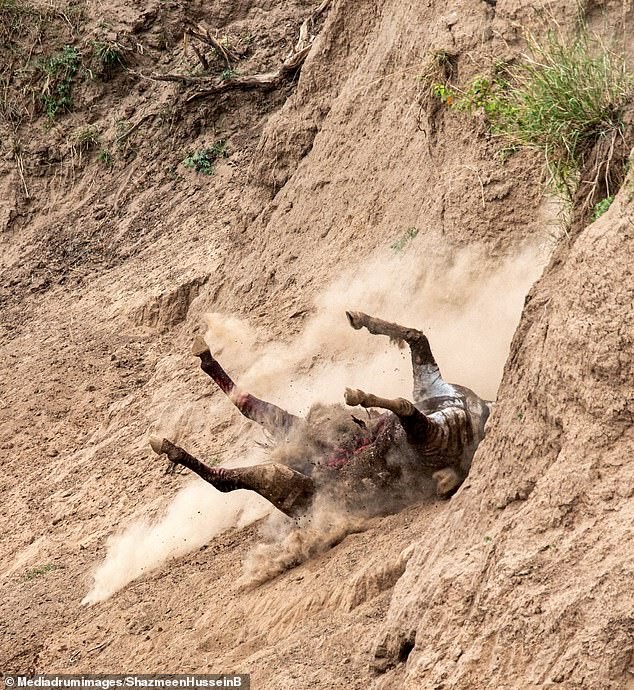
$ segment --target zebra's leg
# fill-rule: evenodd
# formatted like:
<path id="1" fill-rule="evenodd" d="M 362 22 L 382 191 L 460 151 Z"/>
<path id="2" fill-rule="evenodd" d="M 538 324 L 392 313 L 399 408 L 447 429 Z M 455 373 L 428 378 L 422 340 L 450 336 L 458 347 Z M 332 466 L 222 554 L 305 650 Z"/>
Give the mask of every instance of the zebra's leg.
<path id="1" fill-rule="evenodd" d="M 378 407 L 389 410 L 397 416 L 401 425 L 406 433 L 408 443 L 419 456 L 424 465 L 437 467 L 458 466 L 463 458 L 466 447 L 473 439 L 468 418 L 464 409 L 455 407 L 446 408 L 428 416 L 419 410 L 409 401 L 402 398 L 392 399 L 381 398 L 357 389 L 346 389 L 345 398 L 347 404 L 368 407 Z M 459 485 L 464 478 L 458 475 L 458 484 L 452 485 L 455 480 L 446 473 L 438 476 L 440 486 L 439 495 L 450 492 Z"/>
<path id="2" fill-rule="evenodd" d="M 453 386 L 444 381 L 437 363 L 433 355 L 427 336 L 420 330 L 405 327 L 373 317 L 361 312 L 345 312 L 351 326 L 358 330 L 364 327 L 372 334 L 388 336 L 394 342 L 406 342 L 410 348 L 413 373 L 413 398 L 417 404 L 434 397 L 455 397 L 457 393 Z"/>
<path id="3" fill-rule="evenodd" d="M 244 416 L 260 424 L 276 439 L 282 439 L 286 437 L 291 429 L 296 423 L 301 422 L 300 418 L 293 415 L 273 404 L 262 400 L 246 392 L 240 390 L 218 362 L 212 355 L 206 342 L 201 336 L 197 336 L 192 347 L 192 353 L 201 359 L 201 369 L 211 377 L 219 387 L 230 399 Z"/>
<path id="4" fill-rule="evenodd" d="M 346 388 L 344 397 L 347 404 L 352 406 L 359 405 L 366 408 L 377 407 L 391 411 L 398 417 L 401 424 L 406 433 L 408 441 L 413 447 L 420 447 L 426 445 L 437 435 L 437 431 L 433 427 L 433 423 L 409 401 L 403 398 L 389 399 L 370 394 L 358 389 Z"/>
<path id="5" fill-rule="evenodd" d="M 236 468 L 210 467 L 167 439 L 152 437 L 149 444 L 157 455 L 165 454 L 172 463 L 186 467 L 194 472 L 221 492 L 229 492 L 241 489 L 251 490 L 261 495 L 277 508 L 292 518 L 305 513 L 309 508 L 316 490 L 312 479 L 284 465 L 273 463 L 248 467 Z"/>

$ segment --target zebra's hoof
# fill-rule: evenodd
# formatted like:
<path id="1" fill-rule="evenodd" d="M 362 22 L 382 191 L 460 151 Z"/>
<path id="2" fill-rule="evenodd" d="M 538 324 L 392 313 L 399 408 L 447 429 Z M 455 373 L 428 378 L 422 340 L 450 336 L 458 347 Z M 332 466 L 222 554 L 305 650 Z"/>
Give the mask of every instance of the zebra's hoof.
<path id="1" fill-rule="evenodd" d="M 361 405 L 365 399 L 366 395 L 362 390 L 356 389 L 346 388 L 345 390 L 344 397 L 346 404 L 350 406 L 354 406 Z"/>
<path id="2" fill-rule="evenodd" d="M 192 354 L 199 357 L 206 352 L 209 352 L 209 347 L 204 339 L 201 335 L 197 335 L 192 345 Z"/>
<path id="3" fill-rule="evenodd" d="M 439 498 L 447 499 L 456 491 L 462 482 L 462 479 L 456 471 L 450 467 L 446 467 L 433 473 L 432 477 L 436 482 L 436 492 Z"/>
<path id="4" fill-rule="evenodd" d="M 364 327 L 366 315 L 361 312 L 346 311 L 346 315 L 350 326 L 356 330 L 359 330 Z"/>
<path id="5" fill-rule="evenodd" d="M 149 440 L 149 444 L 154 452 L 159 455 L 163 454 L 163 443 L 164 439 L 155 436 L 151 436 Z"/>

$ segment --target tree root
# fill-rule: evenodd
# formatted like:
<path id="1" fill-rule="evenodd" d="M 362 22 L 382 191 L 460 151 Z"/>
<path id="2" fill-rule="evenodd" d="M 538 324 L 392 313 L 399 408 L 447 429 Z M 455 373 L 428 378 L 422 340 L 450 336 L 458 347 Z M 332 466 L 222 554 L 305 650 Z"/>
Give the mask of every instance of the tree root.
<path id="1" fill-rule="evenodd" d="M 311 49 L 316 36 L 310 34 L 311 25 L 330 6 L 330 0 L 324 0 L 301 26 L 297 42 L 290 53 L 278 68 L 269 72 L 246 75 L 231 74 L 225 77 L 211 76 L 190 76 L 171 73 L 165 74 L 154 73 L 143 76 L 154 81 L 168 81 L 181 83 L 187 85 L 206 86 L 206 88 L 197 91 L 185 99 L 186 103 L 202 98 L 233 90 L 252 90 L 256 89 L 269 90 L 277 87 L 299 70 Z M 185 36 L 191 36 L 212 46 L 225 62 L 228 69 L 232 71 L 232 66 L 239 58 L 233 51 L 219 43 L 212 35 L 211 30 L 201 24 L 186 29 Z M 207 61 L 199 50 L 194 50 L 204 68 Z"/>

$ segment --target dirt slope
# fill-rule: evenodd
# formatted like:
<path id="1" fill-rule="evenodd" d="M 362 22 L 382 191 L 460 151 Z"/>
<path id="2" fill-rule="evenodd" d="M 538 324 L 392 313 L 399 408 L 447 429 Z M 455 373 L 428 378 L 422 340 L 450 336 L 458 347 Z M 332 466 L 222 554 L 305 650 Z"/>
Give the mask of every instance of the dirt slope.
<path id="1" fill-rule="evenodd" d="M 147 448 L 148 429 L 158 429 L 197 452 L 235 461 L 250 448 L 255 435 L 239 424 L 193 366 L 187 348 L 206 311 L 240 315 L 259 328 L 258 344 L 289 339 L 305 327 L 325 287 L 344 272 L 356 273 L 370 254 L 388 255 L 413 227 L 418 233 L 406 250 L 423 267 L 448 247 L 479 245 L 488 257 L 470 268 L 488 272 L 530 238 L 547 236 L 552 215 L 542 196 L 537 159 L 521 153 L 501 164 L 481 122 L 437 107 L 419 79 L 435 50 L 455 54 L 459 81 L 521 50 L 520 27 L 540 25 L 541 3 L 498 0 L 495 10 L 482 0 L 418 3 L 334 0 L 298 78 L 275 90 L 186 101 L 194 87 L 149 80 L 141 74 L 193 70 L 197 59 L 182 47 L 183 16 L 204 21 L 236 40 L 251 36 L 241 72 L 261 72 L 282 61 L 314 3 L 255 0 L 186 8 L 175 3 L 86 5 L 76 26 L 60 20 L 33 49 L 40 56 L 71 42 L 88 56 L 90 39 L 112 36 L 126 48 L 127 67 L 102 84 L 83 76 L 75 88 L 76 108 L 49 127 L 43 115 L 5 126 L 2 147 L 1 405 L 2 511 L 0 668 L 4 671 L 251 671 L 255 687 L 492 687 L 629 687 L 633 645 L 631 581 L 631 396 L 631 205 L 625 189 L 607 216 L 571 242 L 563 241 L 533 291 L 512 347 L 489 437 L 479 453 L 468 485 L 448 504 L 425 501 L 396 516 L 375 519 L 336 547 L 250 591 L 236 585 L 251 546 L 260 540 L 257 524 L 221 534 L 93 606 L 81 606 L 112 535 L 137 517 L 160 516 L 190 477 L 164 475 Z M 210 178 L 182 168 L 187 154 L 225 138 L 229 155 Z M 585 3 L 589 19 L 599 27 L 633 20 L 626 3 Z M 100 129 L 100 145 L 79 155 L 73 134 L 88 124 Z M 563 26 L 573 26 L 578 6 L 566 1 L 549 10 Z M 306 374 L 339 355 L 317 349 L 302 365 Z M 398 281 L 391 281 L 390 296 L 370 302 L 388 309 L 398 302 Z M 104 149 L 113 152 L 111 168 L 99 161 Z M 116 146 L 119 135 L 139 126 Z"/>
<path id="2" fill-rule="evenodd" d="M 396 589 L 388 617 L 387 632 L 380 637 L 374 652 L 379 668 L 398 659 L 404 645 L 411 650 L 407 659 L 406 687 L 473 687 L 484 674 L 495 679 L 495 687 L 525 687 L 620 688 L 633 686 L 634 620 L 632 616 L 631 565 L 625 554 L 631 553 L 634 482 L 632 467 L 633 362 L 631 321 L 634 290 L 629 256 L 633 247 L 631 186 L 605 216 L 584 231 L 572 245 L 557 251 L 543 279 L 532 290 L 511 350 L 492 427 L 475 460 L 468 487 L 452 501 L 449 512 L 429 525 Z"/>

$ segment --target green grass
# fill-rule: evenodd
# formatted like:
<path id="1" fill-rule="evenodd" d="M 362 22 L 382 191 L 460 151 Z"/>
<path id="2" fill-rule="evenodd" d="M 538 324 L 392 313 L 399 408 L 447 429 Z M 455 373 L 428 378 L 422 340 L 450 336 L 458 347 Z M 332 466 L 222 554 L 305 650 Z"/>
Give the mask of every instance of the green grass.
<path id="1" fill-rule="evenodd" d="M 238 75 L 237 71 L 231 68 L 225 68 L 220 75 L 220 80 L 223 81 L 229 81 L 233 79 Z"/>
<path id="2" fill-rule="evenodd" d="M 54 564 L 47 564 L 40 567 L 31 569 L 25 572 L 24 577 L 25 581 L 30 581 L 37 578 L 45 575 L 60 568 L 61 566 Z"/>
<path id="3" fill-rule="evenodd" d="M 49 118 L 53 119 L 62 114 L 71 111 L 73 107 L 72 92 L 72 84 L 80 65 L 80 56 L 78 51 L 74 46 L 66 45 L 60 52 L 46 59 L 42 64 L 42 70 L 46 76 L 46 84 L 42 96 L 42 103 L 45 111 Z"/>
<path id="4" fill-rule="evenodd" d="M 634 93 L 634 79 L 623 58 L 611 52 L 584 31 L 574 40 L 566 41 L 551 33 L 540 43 L 533 37 L 529 37 L 529 51 L 517 65 L 497 64 L 492 77 L 477 77 L 464 91 L 441 82 L 431 85 L 434 95 L 452 109 L 469 112 L 480 109 L 485 113 L 491 133 L 500 138 L 506 146 L 534 149 L 543 155 L 552 187 L 564 199 L 571 203 L 578 185 L 580 173 L 586 169 L 594 146 L 603 140 L 608 144 L 604 147 L 609 157 L 617 139 L 623 136 L 624 128 L 621 117 L 624 109 L 632 100 Z M 608 181 L 611 158 L 596 162 L 609 168 L 603 175 Z M 588 194 L 587 199 L 591 198 L 598 181 Z"/>
<path id="5" fill-rule="evenodd" d="M 533 39 L 530 44 L 531 53 L 523 63 L 509 71 L 509 81 L 493 92 L 489 104 L 492 109 L 488 112 L 494 131 L 517 145 L 535 148 L 543 154 L 552 179 L 558 190 L 570 195 L 572 177 L 582 169 L 585 157 L 599 138 L 614 136 L 623 129 L 621 113 L 633 94 L 634 81 L 623 60 L 584 35 L 570 43 L 562 43 L 551 35 L 542 47 Z"/>
<path id="6" fill-rule="evenodd" d="M 102 149 L 99 151 L 98 158 L 99 162 L 105 166 L 105 167 L 110 168 L 113 166 L 114 162 L 112 153 L 106 149 Z"/>
<path id="7" fill-rule="evenodd" d="M 400 238 L 393 243 L 390 248 L 396 253 L 399 253 L 405 250 L 407 247 L 418 234 L 418 229 L 414 227 L 409 227 L 403 234 Z"/>
<path id="8" fill-rule="evenodd" d="M 593 221 L 596 220 L 604 214 L 609 208 L 614 200 L 614 195 L 607 197 L 596 203 L 593 209 L 592 218 Z"/>
<path id="9" fill-rule="evenodd" d="M 215 171 L 215 164 L 217 159 L 229 157 L 226 148 L 226 140 L 222 139 L 214 143 L 211 147 L 207 147 L 188 155 L 183 162 L 184 166 L 197 172 L 208 175 L 213 175 Z"/>

